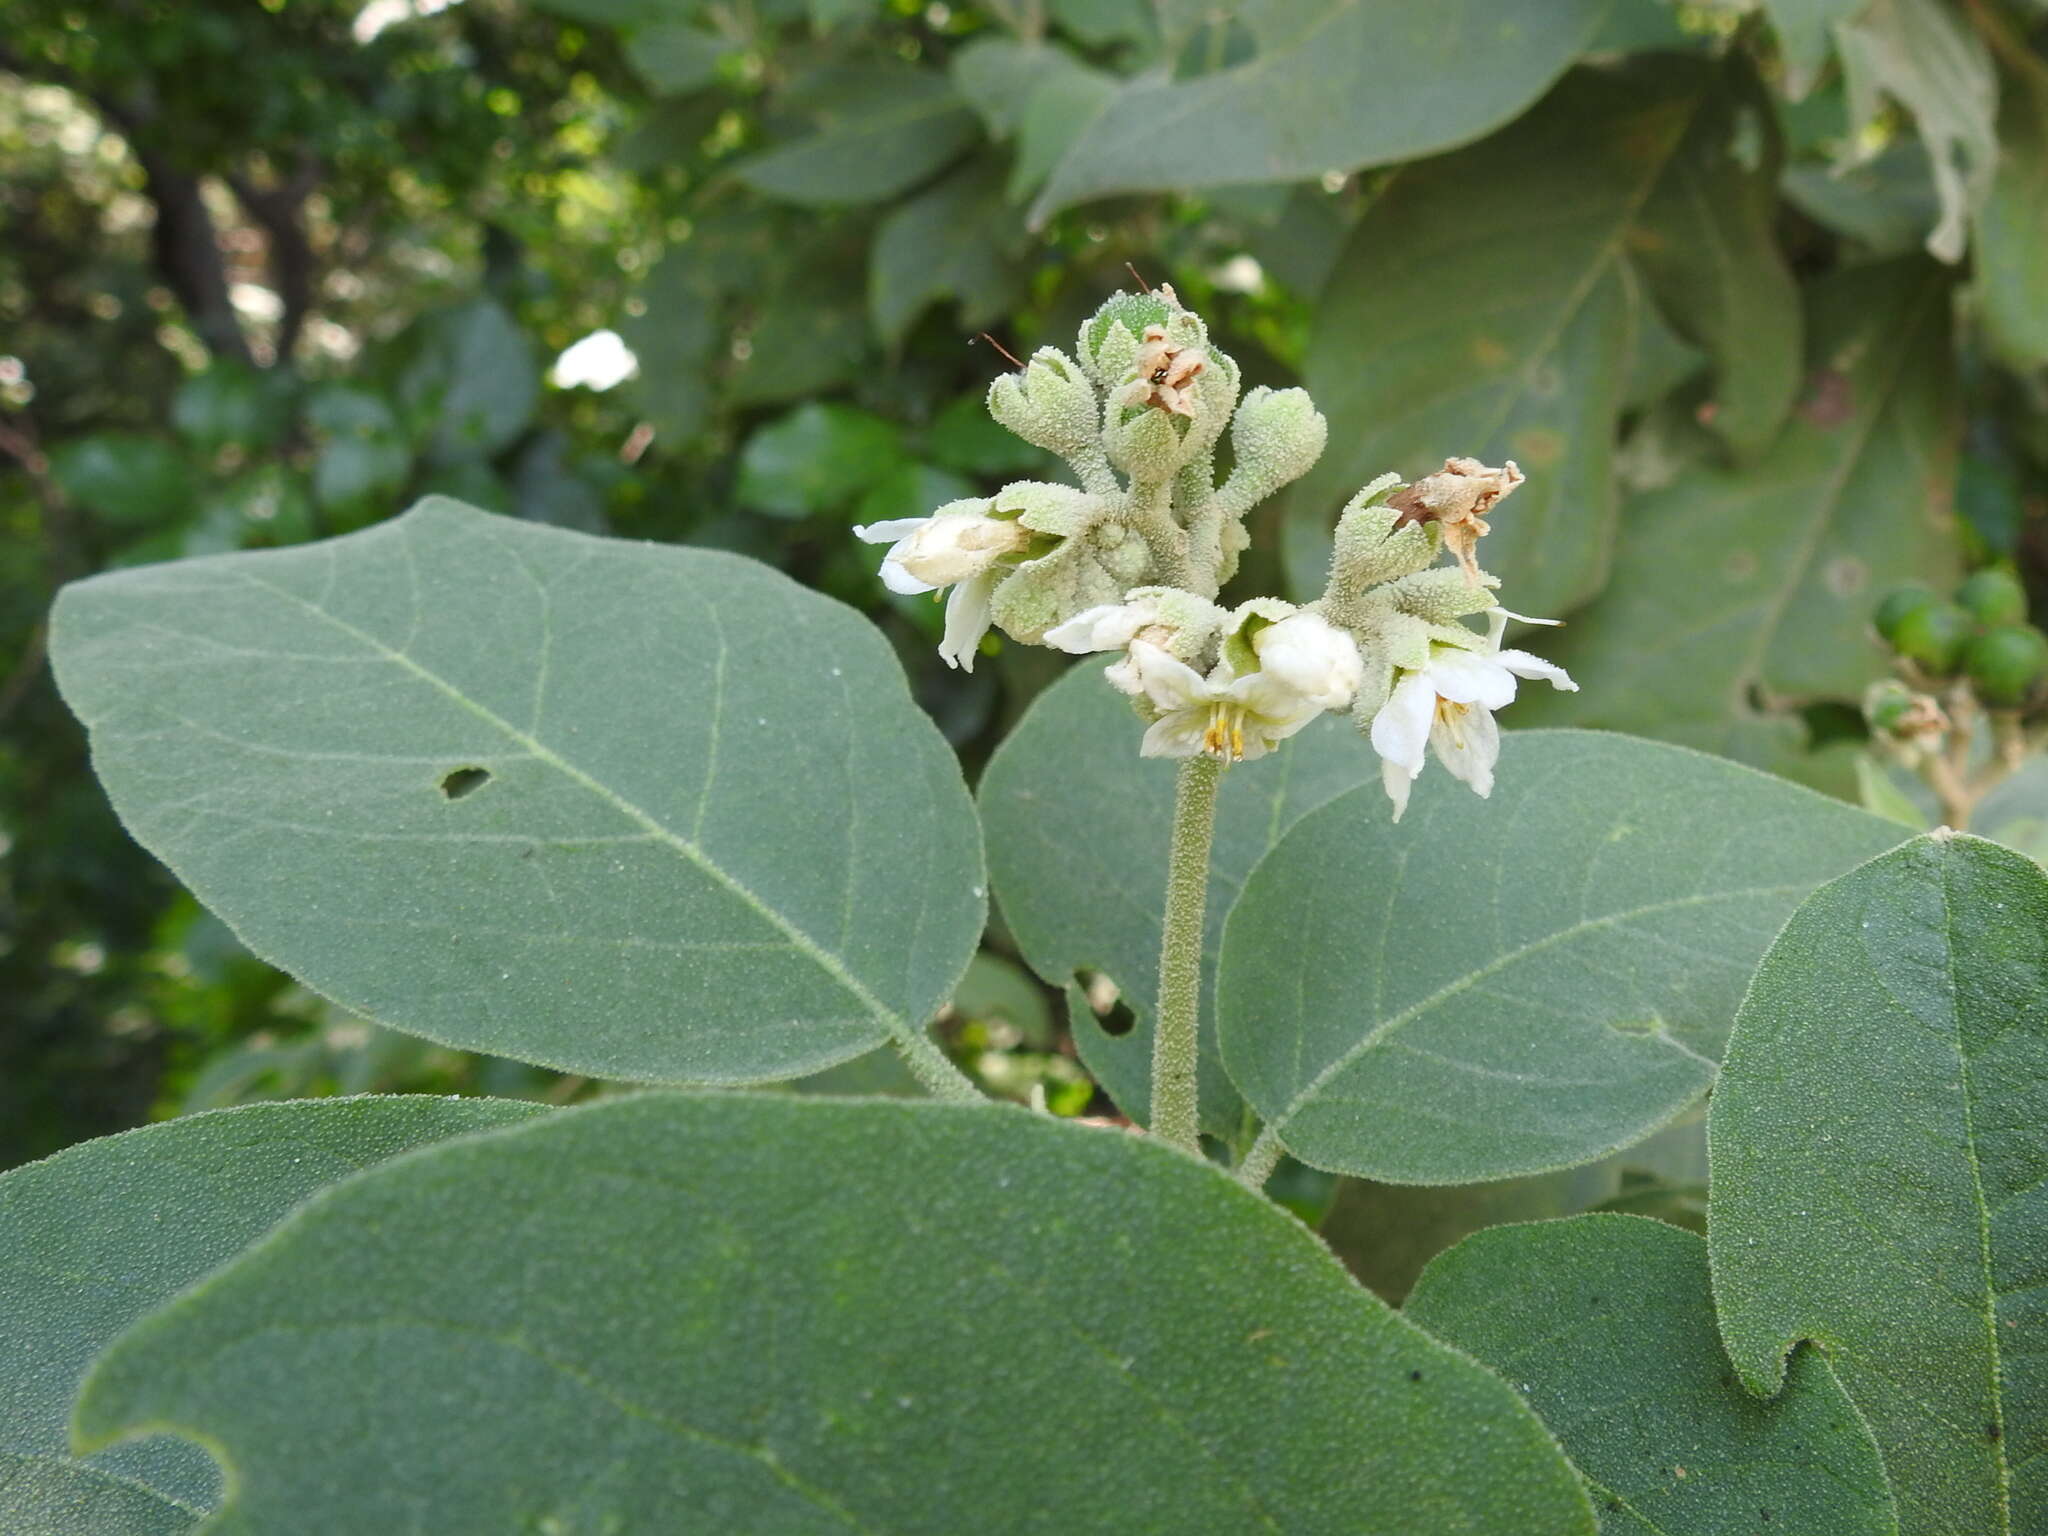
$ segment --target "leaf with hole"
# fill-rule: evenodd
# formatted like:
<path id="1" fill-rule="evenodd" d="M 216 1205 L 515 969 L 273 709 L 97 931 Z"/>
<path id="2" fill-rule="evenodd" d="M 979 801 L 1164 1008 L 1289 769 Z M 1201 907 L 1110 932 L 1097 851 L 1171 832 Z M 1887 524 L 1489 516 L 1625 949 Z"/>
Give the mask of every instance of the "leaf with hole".
<path id="1" fill-rule="evenodd" d="M 2048 1114 L 2048 875 L 2021 854 L 1967 835 L 1931 833 L 1824 886 L 1799 908 L 1760 966 L 1736 1026 L 1709 1119 L 1711 1168 L 1710 1243 L 1722 1331 L 1737 1369 L 1753 1392 L 1777 1393 L 1794 1343 L 1815 1340 L 1870 1423 L 1887 1464 L 1904 1530 L 1919 1536 L 2011 1536 L 2048 1530 L 2048 1146 L 2039 1131 Z"/>
<path id="2" fill-rule="evenodd" d="M 1361 1292 L 1302 1227 L 1213 1168 L 1159 1144 L 1004 1108 L 766 1096 L 650 1094 L 576 1110 L 375 1169 L 308 1206 L 267 1241 L 127 1334 L 95 1368 L 75 1425 L 92 1447 L 148 1426 L 200 1437 L 236 1466 L 236 1488 L 218 1530 L 319 1535 L 422 1528 L 447 1536 L 519 1530 L 709 1530 L 789 1536 L 855 1530 L 951 1536 L 995 1523 L 1004 1529 L 1330 1533 L 1456 1531 L 1478 1536 L 1592 1536 L 1584 1495 L 1555 1445 L 1513 1391 Z"/>
<path id="3" fill-rule="evenodd" d="M 1078 664 L 1037 699 L 991 760 L 979 787 L 993 889 L 1024 958 L 1046 981 L 1069 988 L 1069 1021 L 1083 1060 L 1127 1115 L 1143 1123 L 1149 1112 L 1153 1015 L 1176 775 L 1174 763 L 1137 756 L 1143 726 L 1126 699 L 1103 680 L 1100 661 Z M 1300 732 L 1272 759 L 1225 774 L 1219 794 L 1206 917 L 1202 988 L 1204 1052 L 1201 1088 L 1204 1124 L 1219 1135 L 1234 1136 L 1242 1127 L 1242 1105 L 1215 1058 L 1212 1020 L 1215 956 L 1229 904 L 1252 867 L 1300 817 L 1342 791 L 1378 777 L 1377 759 L 1350 724 L 1331 718 Z M 1115 982 L 1136 1021 L 1127 1034 L 1110 1035 L 1072 983 L 1080 971 L 1098 972 Z"/>
<path id="4" fill-rule="evenodd" d="M 1516 1383 L 1586 1478 L 1602 1531 L 1610 1536 L 1728 1536 L 1781 1532 L 1810 1536 L 1899 1536 L 1878 1448 L 1824 1357 L 1808 1349 L 1794 1361 L 1785 1393 L 1771 1404 L 1753 1399 L 1732 1377 L 1716 1331 L 1706 1243 L 1693 1234 L 1639 1216 L 1599 1215 L 1495 1228 L 1476 1234 L 1430 1263 L 1404 1309 L 1409 1319 Z"/>
<path id="5" fill-rule="evenodd" d="M 1899 841 L 1901 828 L 1799 787 L 1683 749 L 1593 733 L 1543 732 L 1507 736 L 1492 797 L 1484 801 L 1434 767 L 1421 778 L 1409 813 L 1396 825 L 1378 784 L 1351 791 L 1298 821 L 1247 880 L 1225 927 L 1215 1000 L 1222 1057 L 1231 1079 L 1288 1152 L 1318 1168 L 1396 1183 L 1449 1184 L 1493 1180 L 1584 1164 L 1647 1136 L 1706 1090 L 1749 973 L 1785 916 L 1814 886 Z"/>
<path id="6" fill-rule="evenodd" d="M 91 729 L 95 766 L 124 822 L 258 953 L 354 1011 L 430 1039 L 593 1075 L 644 1080 L 756 1080 L 805 1074 L 890 1040 L 929 1057 L 923 1025 L 943 1003 L 977 943 L 985 908 L 978 829 L 953 755 L 912 700 L 887 642 L 859 615 L 758 564 L 721 553 L 611 541 L 504 519 L 436 498 L 395 521 L 320 545 L 128 571 L 69 587 L 58 603 L 51 645 L 63 694 Z"/>
<path id="7" fill-rule="evenodd" d="M 247 1246 L 314 1192 L 371 1164 L 445 1137 L 504 1126 L 543 1112 L 534 1104 L 415 1096 L 256 1105 L 200 1115 L 84 1143 L 0 1177 L 0 1357 L 9 1363 L 0 1377 L 0 1529 L 43 1536 L 125 1536 L 184 1529 L 220 1498 L 218 1470 L 196 1447 L 155 1437 L 109 1449 L 82 1463 L 71 1456 L 67 1428 L 72 1399 L 92 1359 L 121 1331 Z"/>

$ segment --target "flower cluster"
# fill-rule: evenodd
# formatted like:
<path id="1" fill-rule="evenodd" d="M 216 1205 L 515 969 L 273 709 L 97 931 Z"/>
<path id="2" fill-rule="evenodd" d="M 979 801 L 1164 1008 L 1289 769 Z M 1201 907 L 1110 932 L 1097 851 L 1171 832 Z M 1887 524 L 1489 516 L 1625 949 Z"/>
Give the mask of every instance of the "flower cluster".
<path id="1" fill-rule="evenodd" d="M 1501 608 L 1476 552 L 1490 512 L 1524 480 L 1512 461 L 1496 468 L 1458 457 L 1410 485 L 1389 474 L 1361 490 L 1340 514 L 1327 589 L 1306 605 L 1263 596 L 1226 609 L 1216 601 L 1248 542 L 1243 519 L 1254 505 L 1306 472 L 1321 454 L 1328 426 L 1302 389 L 1241 391 L 1238 365 L 1210 343 L 1205 324 L 1164 286 L 1145 294 L 1117 293 L 1080 330 L 1077 359 L 1048 346 L 990 388 L 989 409 L 999 423 L 1069 462 L 1078 486 L 1018 481 L 989 498 L 950 503 L 927 517 L 856 528 L 860 538 L 891 544 L 880 573 L 895 592 L 950 590 L 942 658 L 968 671 L 992 626 L 1016 640 L 1078 654 L 1120 652 L 1104 674 L 1148 723 L 1139 750 L 1149 756 L 1247 761 L 1266 755 L 1324 712 L 1349 712 L 1377 752 L 1397 820 L 1429 754 L 1483 797 L 1490 793 L 1500 742 L 1493 714 L 1512 700 L 1523 678 L 1576 689 L 1562 668 L 1501 643 L 1509 620 L 1541 624 Z M 1215 454 L 1228 428 L 1233 468 L 1218 483 Z M 1463 621 L 1484 616 L 1484 632 Z"/>

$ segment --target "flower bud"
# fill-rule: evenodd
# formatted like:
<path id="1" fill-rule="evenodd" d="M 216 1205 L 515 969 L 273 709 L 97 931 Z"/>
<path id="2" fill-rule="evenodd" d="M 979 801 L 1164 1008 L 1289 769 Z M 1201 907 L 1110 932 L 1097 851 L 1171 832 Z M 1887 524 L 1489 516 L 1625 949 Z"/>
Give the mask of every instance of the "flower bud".
<path id="1" fill-rule="evenodd" d="M 1320 613 L 1304 610 L 1258 629 L 1250 639 L 1261 671 L 1324 709 L 1344 709 L 1350 705 L 1364 679 L 1364 663 L 1358 645 L 1349 634 L 1329 623 Z"/>
<path id="2" fill-rule="evenodd" d="M 1941 678 L 1953 676 L 1961 666 L 1964 652 L 1976 627 L 1969 614 L 1955 604 L 1938 600 L 1915 608 L 1897 622 L 1891 642 L 1896 652 L 1931 676 Z"/>
<path id="3" fill-rule="evenodd" d="M 1969 642 L 1963 662 L 1972 690 L 1986 706 L 1998 709 L 2016 709 L 2025 707 L 2048 681 L 2048 637 L 2030 625 L 2012 624 L 1993 628 Z"/>
<path id="4" fill-rule="evenodd" d="M 990 387 L 987 404 L 992 417 L 1026 442 L 1069 458 L 1093 451 L 1100 428 L 1100 403 L 1095 390 L 1076 363 L 1053 347 L 1036 350 L 1020 373 L 1002 375 Z"/>
<path id="5" fill-rule="evenodd" d="M 1082 366 L 1096 384 L 1106 390 L 1124 380 L 1136 362 L 1143 335 L 1152 326 L 1166 327 L 1167 339 L 1184 346 L 1203 347 L 1207 334 L 1198 317 L 1181 308 L 1171 288 L 1163 285 L 1152 293 L 1134 294 L 1120 291 L 1110 297 L 1082 327 L 1076 342 Z"/>
<path id="6" fill-rule="evenodd" d="M 2027 597 L 2023 586 L 2012 572 L 1999 568 L 1987 568 L 1974 572 L 1955 592 L 1956 603 L 1981 623 L 1990 626 L 2022 624 L 2027 616 Z"/>
<path id="7" fill-rule="evenodd" d="M 1297 388 L 1275 391 L 1261 385 L 1246 394 L 1230 427 L 1236 465 L 1220 494 L 1233 515 L 1239 515 L 1306 472 L 1320 456 L 1327 440 L 1327 423 L 1305 391 Z"/>
<path id="8" fill-rule="evenodd" d="M 1105 426 L 1102 441 L 1112 464 L 1137 483 L 1156 484 L 1169 480 L 1191 456 L 1187 421 L 1165 410 L 1143 409 L 1122 420 L 1111 419 Z M 1112 418 L 1125 415 L 1123 409 L 1112 402 L 1108 410 Z"/>
<path id="9" fill-rule="evenodd" d="M 1874 734 L 1901 743 L 1925 747 L 1936 744 L 1949 727 L 1947 716 L 1933 697 L 1915 691 L 1896 679 L 1884 679 L 1872 684 L 1866 691 L 1863 702 L 1863 713 Z"/>
<path id="10" fill-rule="evenodd" d="M 1427 568 L 1435 559 L 1441 543 L 1424 524 L 1401 521 L 1401 513 L 1383 503 L 1402 486 L 1398 477 L 1389 473 L 1368 484 L 1347 504 L 1335 528 L 1329 597 L 1354 602 L 1372 587 Z"/>
<path id="11" fill-rule="evenodd" d="M 1460 568 L 1439 567 L 1419 571 L 1396 579 L 1385 588 L 1388 599 L 1401 611 L 1435 624 L 1446 624 L 1493 608 L 1496 601 L 1493 589 L 1499 585 L 1495 578 L 1482 575 L 1481 583 L 1475 586 L 1468 581 Z"/>
<path id="12" fill-rule="evenodd" d="M 1894 643 L 1900 627 L 1909 616 L 1938 602 L 1937 594 L 1924 585 L 1916 583 L 1892 589 L 1880 602 L 1874 614 L 1874 624 L 1880 636 L 1888 643 Z"/>
<path id="13" fill-rule="evenodd" d="M 993 567 L 1002 557 L 1023 552 L 1029 541 L 1029 532 L 1013 519 L 987 516 L 988 501 L 968 500 L 944 505 L 893 546 L 884 566 L 892 565 L 925 589 L 944 587 L 969 579 Z M 856 535 L 865 537 L 870 530 L 856 529 Z"/>

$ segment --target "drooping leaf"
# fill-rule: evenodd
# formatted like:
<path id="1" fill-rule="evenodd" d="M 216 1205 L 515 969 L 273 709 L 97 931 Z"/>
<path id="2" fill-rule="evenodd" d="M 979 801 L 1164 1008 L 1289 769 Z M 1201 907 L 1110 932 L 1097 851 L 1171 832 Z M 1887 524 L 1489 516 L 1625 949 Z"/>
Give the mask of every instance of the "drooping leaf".
<path id="1" fill-rule="evenodd" d="M 260 954 L 356 1012 L 431 1039 L 598 1075 L 643 1080 L 757 1080 L 811 1072 L 892 1038 L 912 1048 L 974 949 L 984 908 L 977 828 L 951 752 L 912 701 L 887 643 L 858 615 L 757 564 L 720 553 L 605 541 L 428 500 L 401 519 L 321 545 L 124 572 L 72 586 L 59 601 L 51 645 L 64 695 L 93 731 L 95 767 L 129 828 Z"/>
<path id="2" fill-rule="evenodd" d="M 646 1095 L 580 1110 L 374 1170 L 308 1207 L 273 1238 L 127 1335 L 96 1369 L 77 1418 L 86 1443 L 161 1424 L 220 1446 L 239 1474 L 222 1533 L 288 1530 L 307 1536 L 418 1527 L 453 1536 L 521 1528 L 920 1533 L 947 1536 L 979 1527 L 1086 1530 L 1591 1536 L 1584 1494 L 1532 1413 L 1498 1380 L 1424 1336 L 1357 1287 L 1298 1224 L 1212 1168 L 1154 1143 L 1000 1108 L 751 1096 Z"/>
<path id="3" fill-rule="evenodd" d="M 889 345 L 898 346 L 925 308 L 943 298 L 957 299 L 961 326 L 971 331 L 995 320 L 1021 296 L 1022 270 L 1015 256 L 1015 221 L 1003 202 L 999 169 L 991 160 L 970 161 L 892 211 L 876 231 L 869 264 L 869 309 L 877 332 Z"/>
<path id="4" fill-rule="evenodd" d="M 1636 1141 L 1675 1116 L 1708 1086 L 1750 970 L 1787 914 L 1815 885 L 1900 840 L 1896 825 L 1739 766 L 1659 744 L 1587 733 L 1543 732 L 1508 736 L 1489 801 L 1432 768 L 1397 825 L 1377 784 L 1346 793 L 1297 823 L 1247 880 L 1225 930 L 1217 984 L 1218 1031 L 1228 1075 L 1288 1151 L 1314 1167 L 1392 1182 L 1441 1185 L 1500 1179 L 1586 1163 Z"/>
<path id="5" fill-rule="evenodd" d="M 1127 1033 L 1112 1036 L 1070 988 L 1070 1024 L 1083 1061 L 1129 1117 L 1142 1123 L 1149 1114 L 1153 1017 L 1175 785 L 1175 764 L 1137 756 L 1143 726 L 1126 699 L 1102 680 L 1100 660 L 1078 664 L 1038 698 L 992 758 L 979 785 L 979 802 L 987 834 L 991 881 L 1004 918 L 1031 968 L 1054 985 L 1070 985 L 1082 970 L 1110 977 L 1136 1021 Z M 1201 1010 L 1204 1042 L 1201 1094 L 1204 1125 L 1221 1136 L 1241 1130 L 1242 1106 L 1215 1057 L 1213 1019 L 1215 958 L 1229 905 L 1252 867 L 1300 817 L 1344 790 L 1378 776 L 1377 760 L 1349 724 L 1332 718 L 1297 734 L 1275 758 L 1225 774 L 1219 794 L 1206 917 Z"/>
<path id="6" fill-rule="evenodd" d="M 879 202 L 906 190 L 949 163 L 975 136 L 975 117 L 942 74 L 908 68 L 846 70 L 818 88 L 805 102 L 814 131 L 739 163 L 733 174 L 748 185 L 772 197 L 808 207 Z"/>
<path id="7" fill-rule="evenodd" d="M 1520 1388 L 1586 1479 L 1605 1536 L 1718 1536 L 1783 1531 L 1809 1536 L 1895 1536 L 1899 1529 L 1878 1450 L 1825 1358 L 1809 1349 L 1796 1358 L 1785 1395 L 1768 1405 L 1753 1398 L 1731 1377 L 1716 1331 L 1706 1242 L 1661 1222 L 1620 1215 L 1590 1215 L 1481 1231 L 1431 1263 L 1403 1310 L 1411 1320 L 1487 1365 Z"/>
<path id="8" fill-rule="evenodd" d="M 1080 132 L 1115 98 L 1122 83 L 1118 77 L 1089 67 L 1059 46 L 986 36 L 964 47 L 952 62 L 953 77 L 963 97 L 974 106 L 994 139 L 1015 142 L 1015 158 L 1007 188 L 1011 202 L 1024 200 L 1043 183 Z"/>
<path id="9" fill-rule="evenodd" d="M 1304 366 L 1305 382 L 1331 423 L 1331 446 L 1289 499 L 1288 571 L 1298 593 L 1320 591 L 1336 512 L 1359 486 L 1391 469 L 1413 479 L 1455 455 L 1519 462 L 1529 481 L 1502 507 L 1481 557 L 1526 613 L 1560 614 L 1588 599 L 1605 580 L 1615 523 L 1614 434 L 1629 382 L 1636 318 L 1626 262 L 1639 249 L 1662 305 L 1719 358 L 1721 388 L 1745 446 L 1754 447 L 1774 430 L 1787 405 L 1782 377 L 1796 353 L 1796 327 L 1780 301 L 1789 281 L 1761 210 L 1770 197 L 1766 164 L 1746 168 L 1732 153 L 1734 125 L 1755 115 L 1730 93 L 1728 71 L 1701 57 L 1656 56 L 1574 73 L 1523 119 L 1470 149 L 1400 170 L 1359 221 L 1328 285 Z M 1783 333 L 1741 332 L 1760 317 Z M 1704 234 L 1717 244 L 1714 256 L 1692 249 Z"/>
<path id="10" fill-rule="evenodd" d="M 492 455 L 509 444 L 528 423 L 540 397 L 541 375 L 530 341 L 503 306 L 488 298 L 481 298 L 433 313 L 420 322 L 415 337 L 416 352 L 400 383 L 406 405 L 434 423 L 428 444 L 431 457 L 448 463 Z"/>
<path id="11" fill-rule="evenodd" d="M 231 444 L 253 452 L 273 444 L 290 421 L 290 397 L 278 380 L 245 365 L 229 361 L 218 361 L 181 383 L 171 398 L 171 421 L 181 435 L 204 452 L 211 453 Z"/>
<path id="12" fill-rule="evenodd" d="M 378 497 L 395 495 L 403 487 L 412 467 L 412 453 L 389 402 L 371 391 L 340 384 L 325 384 L 313 393 L 308 402 L 307 417 L 319 437 L 319 448 L 313 471 L 313 495 L 323 508 L 357 507 Z"/>
<path id="13" fill-rule="evenodd" d="M 1794 99 L 1805 98 L 1833 49 L 1832 29 L 1835 24 L 1846 21 L 1862 9 L 1867 0 L 1764 0 L 1764 9 L 1776 32 L 1784 67 L 1786 92 Z"/>
<path id="14" fill-rule="evenodd" d="M 2042 260 L 2044 232 L 2048 232 L 2048 66 L 2032 54 L 2013 53 L 2001 80 L 1998 167 L 1974 226 L 1975 252 L 1974 275 L 1985 327 L 1998 351 L 2023 369 L 2048 365 L 2048 263 Z"/>
<path id="15" fill-rule="evenodd" d="M 441 1138 L 506 1125 L 541 1112 L 533 1103 L 414 1096 L 255 1105 L 199 1115 L 89 1142 L 0 1176 L 0 1404 L 0 1529 L 60 1536 L 123 1536 L 160 1529 L 181 1530 L 219 1498 L 218 1471 L 207 1457 L 183 1441 L 152 1439 L 110 1449 L 81 1464 L 70 1457 L 67 1430 L 72 1399 L 92 1359 L 125 1328 L 245 1247 L 316 1190 L 378 1161 Z"/>
<path id="16" fill-rule="evenodd" d="M 50 454 L 51 476 L 66 495 L 109 521 L 126 526 L 163 526 L 190 512 L 197 493 L 197 478 L 192 467 L 174 445 L 161 439 L 132 433 L 106 432 L 67 439 Z"/>
<path id="17" fill-rule="evenodd" d="M 1609 591 L 1544 648 L 1582 684 L 1578 694 L 1534 697 L 1516 707 L 1541 721 L 1637 731 L 1762 764 L 1781 764 L 1803 741 L 1798 721 L 1761 712 L 1781 698 L 1853 697 L 1879 667 L 1865 632 L 1876 595 L 1906 580 L 1942 581 L 1955 567 L 1955 541 L 1947 526 L 1959 429 L 1949 342 L 1947 284 L 1932 263 L 1914 260 L 1847 270 L 1823 283 L 1809 299 L 1808 393 L 1771 451 L 1747 469 L 1699 465 L 1631 502 Z"/>
<path id="18" fill-rule="evenodd" d="M 888 420 L 847 404 L 811 402 L 756 430 L 741 451 L 737 493 L 742 505 L 776 516 L 794 518 L 844 508 L 904 461 L 900 430 Z"/>
<path id="19" fill-rule="evenodd" d="M 1554 81 L 1597 33 L 1612 0 L 1561 0 L 1544 6 L 1429 13 L 1389 0 L 1274 0 L 1239 13 L 1257 48 L 1253 58 L 1214 73 L 1178 82 L 1158 70 L 1135 77 L 1084 127 L 1062 157 L 1031 212 L 1035 223 L 1066 206 L 1116 193 L 1298 180 L 1416 158 L 1468 141 L 1513 118 Z M 1445 90 L 1443 82 L 1455 78 L 1485 78 L 1485 90 Z"/>
<path id="20" fill-rule="evenodd" d="M 1919 1536 L 2014 1536 L 2048 1529 L 2048 1194 L 2048 874 L 2019 854 L 1965 834 L 1924 836 L 1818 890 L 1795 914 L 1762 962 L 1735 1029 L 1709 1121 L 1712 1174 L 1710 1241 L 1721 1328 L 1737 1370 L 1753 1392 L 1777 1393 L 1794 1343 L 1815 1340 L 1869 1422 L 1885 1458 L 1904 1530 Z"/>
<path id="21" fill-rule="evenodd" d="M 657 96 L 679 95 L 694 91 L 716 79 L 720 62 L 739 46 L 731 39 L 682 20 L 664 20 L 636 30 L 625 45 L 628 60 Z"/>
<path id="22" fill-rule="evenodd" d="M 713 354 L 719 342 L 717 296 L 707 274 L 692 259 L 687 249 L 668 252 L 649 275 L 644 292 L 645 311 L 621 321 L 622 337 L 638 359 L 639 373 L 625 385 L 665 442 L 680 446 L 700 429 L 710 404 Z"/>

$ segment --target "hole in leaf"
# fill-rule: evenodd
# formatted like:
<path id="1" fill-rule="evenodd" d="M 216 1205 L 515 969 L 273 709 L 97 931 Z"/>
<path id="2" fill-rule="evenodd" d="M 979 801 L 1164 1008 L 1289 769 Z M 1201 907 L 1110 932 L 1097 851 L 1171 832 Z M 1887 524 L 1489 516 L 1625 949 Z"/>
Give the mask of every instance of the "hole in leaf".
<path id="1" fill-rule="evenodd" d="M 446 775 L 440 782 L 440 789 L 444 796 L 451 801 L 461 799 L 481 788 L 491 780 L 492 776 L 489 770 L 474 766 L 455 769 Z"/>
<path id="2" fill-rule="evenodd" d="M 1128 1035 L 1136 1025 L 1135 1014 L 1124 1000 L 1119 986 L 1112 978 L 1103 973 L 1091 971 L 1076 972 L 1075 982 L 1083 993 L 1090 1009 L 1103 1032 L 1113 1037 Z"/>

